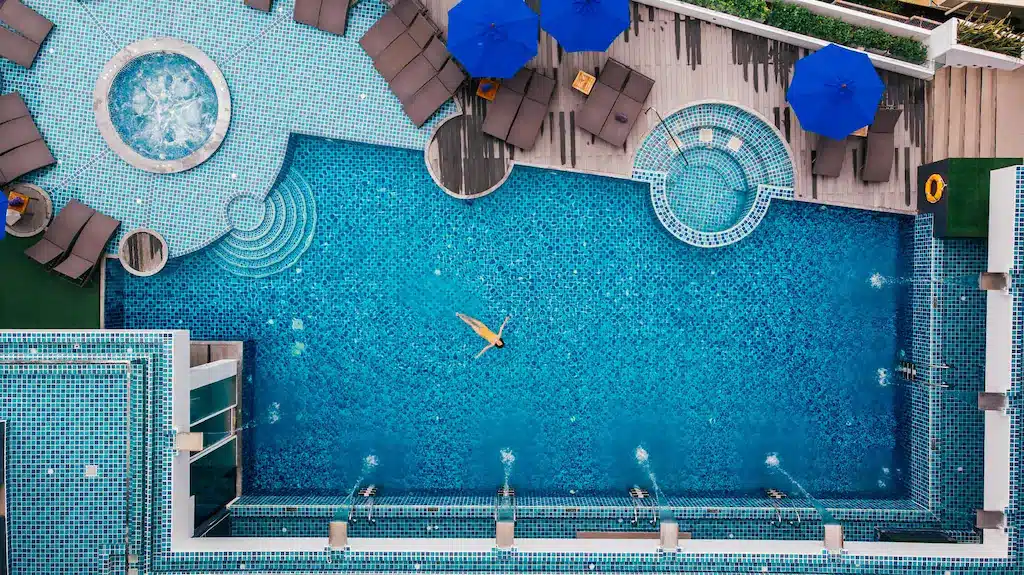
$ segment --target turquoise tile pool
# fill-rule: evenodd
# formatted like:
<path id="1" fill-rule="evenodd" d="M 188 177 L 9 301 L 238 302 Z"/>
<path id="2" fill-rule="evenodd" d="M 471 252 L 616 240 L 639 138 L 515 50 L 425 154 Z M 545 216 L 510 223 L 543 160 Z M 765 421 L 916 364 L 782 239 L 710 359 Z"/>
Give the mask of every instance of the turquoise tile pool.
<path id="1" fill-rule="evenodd" d="M 819 497 L 899 498 L 908 494 L 907 400 L 892 371 L 898 357 L 909 353 L 909 231 L 911 218 L 785 202 L 775 205 L 754 235 L 724 251 L 691 248 L 665 233 L 650 211 L 645 184 L 517 167 L 501 193 L 467 205 L 434 189 L 417 152 L 304 137 L 296 138 L 280 186 L 308 183 L 317 216 L 312 244 L 292 268 L 258 282 L 249 279 L 248 260 L 232 257 L 227 247 L 185 258 L 154 278 L 127 280 L 120 298 L 127 328 L 190 328 L 195 338 L 251 341 L 256 367 L 247 390 L 246 493 L 344 495 L 364 472 L 364 457 L 377 458 L 369 479 L 391 492 L 489 494 L 503 481 L 502 448 L 515 455 L 510 481 L 526 494 L 621 494 L 633 484 L 654 490 L 649 471 L 667 495 L 762 495 L 767 487 L 795 491 L 784 476 L 765 466 L 766 455 L 777 452 L 787 470 Z M 472 358 L 486 344 L 454 316 L 460 311 L 496 327 L 509 315 L 505 348 Z M 308 203 L 282 203 L 268 219 L 286 229 L 308 217 Z M 260 233 L 272 254 L 275 239 L 285 256 L 294 249 L 290 236 L 269 228 Z M 650 455 L 649 468 L 638 464 L 635 451 L 642 446 Z M 226 255 L 239 275 L 220 267 Z"/>

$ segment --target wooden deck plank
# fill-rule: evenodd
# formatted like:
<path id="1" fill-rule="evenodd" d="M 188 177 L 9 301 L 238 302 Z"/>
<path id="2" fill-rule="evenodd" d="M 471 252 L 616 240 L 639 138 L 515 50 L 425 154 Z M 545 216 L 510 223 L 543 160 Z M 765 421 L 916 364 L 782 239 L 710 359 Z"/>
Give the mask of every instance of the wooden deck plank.
<path id="1" fill-rule="evenodd" d="M 622 177 L 631 176 L 633 153 L 657 122 L 657 116 L 652 110 L 640 116 L 624 147 L 612 146 L 575 127 L 575 110 L 583 104 L 584 96 L 571 88 L 571 82 L 578 69 L 596 73 L 609 55 L 657 81 L 646 105 L 665 116 L 680 108 L 701 100 L 732 101 L 758 112 L 787 138 L 794 156 L 796 198 L 805 201 L 887 211 L 910 213 L 916 209 L 916 193 L 909 193 L 903 177 L 905 149 L 911 158 L 913 171 L 925 155 L 925 82 L 883 72 L 883 79 L 889 87 L 886 98 L 889 103 L 905 108 L 905 120 L 897 127 L 896 142 L 902 160 L 889 183 L 863 184 L 857 176 L 852 156 L 863 142 L 850 139 L 850 156 L 839 178 L 814 178 L 811 173 L 811 156 L 817 136 L 803 131 L 784 98 L 795 62 L 807 51 L 786 44 L 634 3 L 631 9 L 634 21 L 628 32 L 615 41 L 606 53 L 561 53 L 555 41 L 542 31 L 538 55 L 530 65 L 556 79 L 556 88 L 549 115 L 542 125 L 542 131 L 533 150 L 509 150 L 517 163 Z M 432 18 L 444 30 L 447 26 L 447 11 L 458 0 L 425 0 Z M 470 95 L 462 108 L 469 114 L 484 114 L 487 107 L 474 104 Z M 428 163 L 434 164 L 439 146 L 428 146 Z M 462 161 L 462 169 L 472 169 L 474 162 Z"/>
<path id="2" fill-rule="evenodd" d="M 932 97 L 931 122 L 933 129 L 932 135 L 931 160 L 935 161 L 949 157 L 949 106 L 950 84 L 950 68 L 943 68 L 937 71 L 932 83 Z"/>
<path id="3" fill-rule="evenodd" d="M 995 70 L 989 69 L 982 69 L 980 98 L 979 157 L 994 157 L 996 152 L 995 148 L 996 138 L 996 110 L 995 87 L 996 75 Z"/>
<path id="4" fill-rule="evenodd" d="M 964 122 L 963 131 L 963 157 L 980 157 L 980 128 L 981 98 L 981 80 L 982 70 L 975 68 L 966 68 L 965 73 Z"/>
<path id="5" fill-rule="evenodd" d="M 948 116 L 949 114 L 949 134 L 948 157 L 963 157 L 964 151 L 964 139 L 963 135 L 966 81 L 966 69 L 962 68 L 950 69 L 950 91 Z"/>
<path id="6" fill-rule="evenodd" d="M 1024 157 L 1024 67 L 1011 72 L 999 70 L 996 74 L 996 157 Z"/>

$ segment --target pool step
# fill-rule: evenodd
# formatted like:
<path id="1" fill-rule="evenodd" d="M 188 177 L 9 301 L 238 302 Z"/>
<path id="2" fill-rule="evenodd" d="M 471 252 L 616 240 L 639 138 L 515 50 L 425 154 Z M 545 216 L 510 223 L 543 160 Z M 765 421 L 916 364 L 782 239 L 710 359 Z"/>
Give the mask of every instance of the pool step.
<path id="1" fill-rule="evenodd" d="M 239 276 L 254 278 L 268 277 L 288 269 L 295 265 L 311 244 L 316 227 L 317 215 L 315 199 L 311 186 L 301 175 L 290 171 L 282 180 L 277 183 L 265 199 L 263 219 L 252 229 L 233 229 L 204 253 L 219 266 Z"/>

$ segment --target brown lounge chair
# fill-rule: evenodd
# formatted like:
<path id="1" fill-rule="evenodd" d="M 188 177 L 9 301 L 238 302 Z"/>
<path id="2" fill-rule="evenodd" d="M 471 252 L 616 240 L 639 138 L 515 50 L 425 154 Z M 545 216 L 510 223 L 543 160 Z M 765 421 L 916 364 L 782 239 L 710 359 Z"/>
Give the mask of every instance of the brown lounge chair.
<path id="1" fill-rule="evenodd" d="M 0 95 L 0 124 L 26 116 L 30 115 L 29 109 L 18 91 Z"/>
<path id="2" fill-rule="evenodd" d="M 55 261 L 69 250 L 72 243 L 95 212 L 94 210 L 76 199 L 72 199 L 56 216 L 47 228 L 43 238 L 28 248 L 24 253 L 30 258 L 44 265 L 48 265 Z"/>
<path id="3" fill-rule="evenodd" d="M 41 48 L 40 45 L 24 37 L 17 34 L 0 25 L 0 57 L 7 59 L 25 68 L 30 68 L 32 65 Z"/>
<path id="4" fill-rule="evenodd" d="M 592 134 L 599 135 L 629 75 L 629 69 L 618 61 L 609 58 L 606 63 L 585 102 L 576 115 L 576 122 L 579 127 Z"/>
<path id="5" fill-rule="evenodd" d="M 815 155 L 813 161 L 812 174 L 829 177 L 839 177 L 847 154 L 847 139 L 835 140 L 823 136 L 819 136 Z"/>
<path id="6" fill-rule="evenodd" d="M 415 41 L 409 33 L 405 32 L 389 45 L 374 61 L 374 66 L 384 79 L 389 83 L 410 63 L 423 51 L 422 47 Z"/>
<path id="7" fill-rule="evenodd" d="M 864 182 L 886 182 L 890 180 L 895 154 L 895 127 L 902 113 L 902 109 L 880 109 L 876 114 L 874 121 L 868 130 L 865 158 L 861 176 Z"/>
<path id="8" fill-rule="evenodd" d="M 487 106 L 486 116 L 482 128 L 483 132 L 503 141 L 507 140 L 510 130 L 524 100 L 530 82 L 534 75 L 534 70 L 526 68 L 522 68 L 510 79 L 506 81 L 500 86 L 493 102 Z"/>
<path id="9" fill-rule="evenodd" d="M 516 147 L 526 150 L 532 149 L 539 135 L 544 119 L 548 116 L 548 111 L 555 87 L 555 80 L 535 72 L 528 90 L 509 132 L 506 142 Z"/>
<path id="10" fill-rule="evenodd" d="M 266 12 L 270 12 L 272 7 L 272 0 L 245 0 L 244 2 L 246 6 L 253 8 L 260 11 Z"/>
<path id="11" fill-rule="evenodd" d="M 408 30 L 408 25 L 402 21 L 393 9 L 382 16 L 364 35 L 360 40 L 360 45 L 372 59 L 376 59 L 400 36 Z"/>
<path id="12" fill-rule="evenodd" d="M 120 226 L 120 222 L 103 214 L 96 212 L 88 221 L 76 240 L 68 257 L 55 267 L 55 271 L 82 285 L 88 282 L 94 271 L 102 260 L 106 244 Z"/>
<path id="13" fill-rule="evenodd" d="M 325 31 L 339 35 L 344 35 L 349 7 L 349 0 L 296 0 L 293 15 L 295 21 L 300 23 L 309 25 Z"/>
<path id="14" fill-rule="evenodd" d="M 0 155 L 5 154 L 16 148 L 35 141 L 43 139 L 35 124 L 30 116 L 23 116 L 23 117 L 0 124 Z"/>
<path id="15" fill-rule="evenodd" d="M 38 45 L 42 44 L 54 26 L 52 22 L 31 8 L 25 5 L 19 0 L 0 0 L 0 20 L 26 38 Z"/>
<path id="16" fill-rule="evenodd" d="M 465 74 L 455 61 L 450 59 L 438 73 L 436 77 L 433 78 L 417 92 L 409 103 L 402 105 L 406 114 L 417 127 L 421 126 L 442 107 L 446 101 L 452 98 L 466 78 Z"/>
<path id="17" fill-rule="evenodd" d="M 618 96 L 599 135 L 600 138 L 616 146 L 624 145 L 642 111 L 642 107 L 654 85 L 654 81 L 635 70 L 631 70 L 627 81 L 622 91 Z"/>
<path id="18" fill-rule="evenodd" d="M 0 185 L 5 184 L 24 174 L 55 163 L 55 160 L 44 141 L 40 139 L 18 147 L 0 156 Z"/>

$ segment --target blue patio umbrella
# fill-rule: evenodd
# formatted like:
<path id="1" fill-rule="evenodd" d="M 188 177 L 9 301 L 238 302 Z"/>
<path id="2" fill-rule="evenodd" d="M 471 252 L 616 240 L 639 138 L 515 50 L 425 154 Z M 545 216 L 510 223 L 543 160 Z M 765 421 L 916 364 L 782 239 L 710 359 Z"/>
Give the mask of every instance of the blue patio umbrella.
<path id="1" fill-rule="evenodd" d="M 448 35 L 448 50 L 472 77 L 510 78 L 532 58 L 536 55 L 539 31 L 538 15 L 521 0 L 463 0 L 449 10 Z"/>
<path id="2" fill-rule="evenodd" d="M 4 192 L 0 192 L 0 196 L 2 196 L 3 200 L 2 202 L 3 206 L 2 212 L 4 213 L 5 217 L 5 221 L 3 226 L 0 226 L 0 239 L 4 239 L 6 232 L 6 216 L 7 210 L 9 206 L 9 196 Z"/>
<path id="3" fill-rule="evenodd" d="M 796 62 L 794 76 L 787 93 L 787 98 L 803 129 L 840 141 L 853 132 L 872 123 L 884 91 L 884 85 L 866 54 L 830 44 L 816 52 Z"/>
<path id="4" fill-rule="evenodd" d="M 564 50 L 569 52 L 592 51 L 606 51 L 610 45 L 630 25 L 629 0 L 542 0 L 541 9 L 541 27 L 557 40 Z"/>

